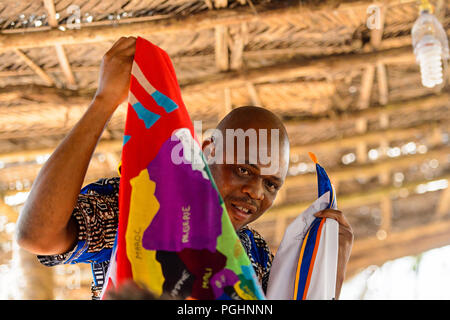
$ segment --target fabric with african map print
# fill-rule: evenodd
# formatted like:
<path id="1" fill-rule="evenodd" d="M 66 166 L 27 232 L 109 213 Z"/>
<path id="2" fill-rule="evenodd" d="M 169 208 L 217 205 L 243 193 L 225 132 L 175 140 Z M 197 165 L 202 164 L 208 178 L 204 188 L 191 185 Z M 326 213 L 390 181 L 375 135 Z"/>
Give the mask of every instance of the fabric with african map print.
<path id="1" fill-rule="evenodd" d="M 204 158 L 191 121 L 181 97 L 181 93 L 171 61 L 166 52 L 139 36 L 136 43 L 136 51 L 133 63 L 122 154 L 121 173 L 119 196 L 119 226 L 106 281 L 104 293 L 130 280 L 160 296 L 164 294 L 183 299 L 265 299 L 264 294 L 248 257 L 232 225 L 223 202 Z"/>

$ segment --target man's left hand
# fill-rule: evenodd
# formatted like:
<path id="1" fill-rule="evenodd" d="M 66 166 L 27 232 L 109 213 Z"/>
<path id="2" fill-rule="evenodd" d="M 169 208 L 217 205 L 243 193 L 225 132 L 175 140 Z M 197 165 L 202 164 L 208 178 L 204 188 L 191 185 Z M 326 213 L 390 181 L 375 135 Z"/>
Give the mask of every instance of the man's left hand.
<path id="1" fill-rule="evenodd" d="M 350 256 L 354 238 L 353 230 L 345 217 L 342 212 L 337 210 L 331 209 L 326 209 L 315 214 L 316 217 L 323 218 L 330 218 L 336 220 L 339 224 L 339 241 L 338 264 L 337 272 L 336 295 L 336 299 L 339 299 L 341 289 L 345 276 L 346 267 Z"/>

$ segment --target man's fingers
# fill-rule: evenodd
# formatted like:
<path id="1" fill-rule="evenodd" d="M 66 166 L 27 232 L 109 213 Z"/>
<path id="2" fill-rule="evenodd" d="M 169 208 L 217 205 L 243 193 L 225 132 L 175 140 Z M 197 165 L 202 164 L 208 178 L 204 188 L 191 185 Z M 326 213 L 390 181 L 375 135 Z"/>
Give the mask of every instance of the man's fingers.
<path id="1" fill-rule="evenodd" d="M 122 53 L 125 55 L 130 56 L 134 56 L 136 48 L 135 43 L 136 45 L 136 41 L 133 42 L 132 41 L 128 47 L 123 49 Z"/>
<path id="2" fill-rule="evenodd" d="M 316 217 L 325 218 L 330 218 L 336 220 L 339 224 L 339 234 L 345 237 L 345 238 L 349 239 L 350 243 L 352 243 L 354 238 L 353 230 L 345 217 L 342 213 L 343 212 L 331 209 L 327 209 L 322 211 L 315 214 Z"/>
<path id="3" fill-rule="evenodd" d="M 112 45 L 112 47 L 108 50 L 110 51 L 114 50 L 119 47 L 123 46 L 124 43 L 127 39 L 127 37 L 123 37 L 125 36 L 121 37 Z"/>
<path id="4" fill-rule="evenodd" d="M 341 211 L 336 210 L 332 209 L 326 209 L 324 210 L 319 212 L 314 215 L 317 217 L 326 218 L 330 218 L 335 220 L 340 224 L 345 227 L 350 228 L 350 225 Z"/>
<path id="5" fill-rule="evenodd" d="M 112 52 L 116 52 L 126 50 L 131 47 L 132 48 L 134 48 L 135 47 L 136 39 L 135 37 L 122 37 L 118 40 L 117 40 L 109 50 L 108 53 L 111 54 Z"/>
<path id="6" fill-rule="evenodd" d="M 136 42 L 136 38 L 134 37 L 122 37 L 114 44 L 119 48 L 124 48 L 133 44 Z"/>

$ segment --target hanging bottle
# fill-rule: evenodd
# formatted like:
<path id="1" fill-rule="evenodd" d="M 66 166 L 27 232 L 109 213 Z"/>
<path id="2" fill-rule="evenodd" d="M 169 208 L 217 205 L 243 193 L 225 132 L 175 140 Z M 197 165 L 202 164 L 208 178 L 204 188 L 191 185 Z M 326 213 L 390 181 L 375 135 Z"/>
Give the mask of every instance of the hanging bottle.
<path id="1" fill-rule="evenodd" d="M 432 88 L 437 85 L 443 83 L 443 65 L 449 57 L 449 50 L 447 36 L 445 31 L 439 21 L 431 12 L 431 6 L 428 1 L 424 1 L 420 7 L 420 14 L 418 18 L 415 22 L 412 29 L 412 42 L 417 63 L 420 65 L 421 77 L 422 83 L 425 87 Z"/>

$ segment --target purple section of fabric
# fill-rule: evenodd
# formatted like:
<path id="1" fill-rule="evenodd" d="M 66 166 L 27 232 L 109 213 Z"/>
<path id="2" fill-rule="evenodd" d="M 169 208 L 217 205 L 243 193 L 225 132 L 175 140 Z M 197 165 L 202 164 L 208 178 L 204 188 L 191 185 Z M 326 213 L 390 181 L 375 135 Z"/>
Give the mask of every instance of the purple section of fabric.
<path id="1" fill-rule="evenodd" d="M 221 233 L 222 228 L 221 223 L 222 208 L 219 202 L 219 196 L 209 180 L 205 179 L 200 171 L 193 170 L 190 163 L 174 164 L 171 158 L 172 149 L 181 142 L 177 140 L 173 141 L 169 139 L 164 143 L 155 159 L 147 167 L 150 179 L 156 183 L 155 195 L 161 207 L 143 234 L 142 244 L 145 249 L 151 250 L 180 251 L 185 248 L 206 249 L 215 253 L 217 244 L 217 238 Z M 182 148 L 179 155 L 183 154 Z"/>
<path id="2" fill-rule="evenodd" d="M 227 269 L 224 269 L 212 276 L 210 282 L 214 293 L 215 299 L 217 299 L 222 296 L 225 287 L 229 286 L 233 287 L 235 283 L 237 283 L 239 280 L 238 276 L 231 270 Z"/>

